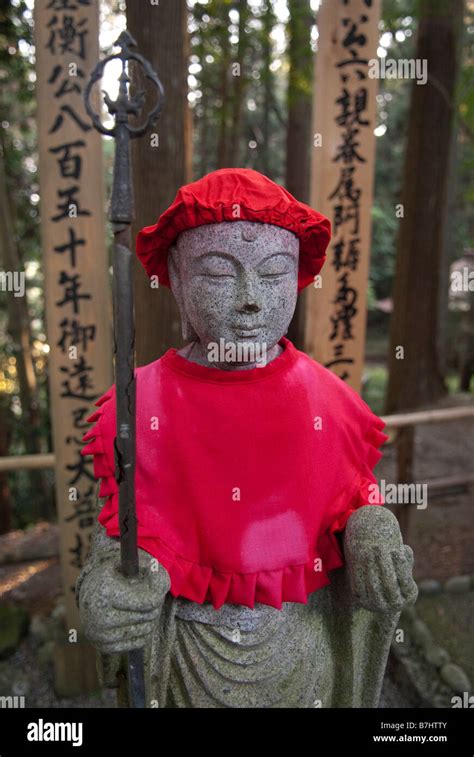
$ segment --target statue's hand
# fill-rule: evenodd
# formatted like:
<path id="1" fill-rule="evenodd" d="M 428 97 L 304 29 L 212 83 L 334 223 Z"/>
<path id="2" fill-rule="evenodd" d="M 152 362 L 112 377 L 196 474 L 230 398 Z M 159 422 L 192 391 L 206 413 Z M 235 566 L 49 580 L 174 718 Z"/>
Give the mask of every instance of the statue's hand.
<path id="1" fill-rule="evenodd" d="M 353 594 L 361 605 L 368 610 L 381 612 L 400 611 L 408 604 L 415 603 L 417 596 L 417 587 L 412 577 L 413 553 L 409 546 L 405 545 L 398 549 L 386 549 L 374 545 L 359 557 L 351 571 L 351 584 Z"/>
<path id="2" fill-rule="evenodd" d="M 155 626 L 166 594 L 170 587 L 169 575 L 165 569 L 154 561 L 153 566 L 149 554 L 144 559 L 143 552 L 140 556 L 140 575 L 134 578 L 127 578 L 120 573 L 116 558 L 106 561 L 94 568 L 85 580 L 80 593 L 79 603 L 80 615 L 86 637 L 103 653 L 119 653 L 143 647 Z"/>
<path id="3" fill-rule="evenodd" d="M 409 546 L 403 545 L 397 520 L 393 514 L 384 507 L 366 506 L 355 512 L 348 521 L 344 538 L 344 549 L 352 593 L 362 607 L 371 611 L 382 612 L 399 612 L 407 605 L 416 602 L 418 591 L 412 576 L 413 560 L 413 552 Z"/>

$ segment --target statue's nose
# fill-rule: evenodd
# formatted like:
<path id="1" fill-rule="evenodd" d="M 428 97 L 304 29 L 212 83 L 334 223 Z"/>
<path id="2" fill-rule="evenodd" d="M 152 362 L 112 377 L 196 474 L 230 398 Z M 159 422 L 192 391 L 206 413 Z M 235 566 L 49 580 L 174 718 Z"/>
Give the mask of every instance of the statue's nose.
<path id="1" fill-rule="evenodd" d="M 260 307 L 256 302 L 247 302 L 244 306 L 243 308 L 244 312 L 259 312 L 261 308 Z"/>
<path id="2" fill-rule="evenodd" d="M 252 275 L 244 274 L 239 289 L 239 301 L 236 309 L 240 312 L 259 312 L 261 308 L 260 302 L 258 294 L 257 286 Z"/>

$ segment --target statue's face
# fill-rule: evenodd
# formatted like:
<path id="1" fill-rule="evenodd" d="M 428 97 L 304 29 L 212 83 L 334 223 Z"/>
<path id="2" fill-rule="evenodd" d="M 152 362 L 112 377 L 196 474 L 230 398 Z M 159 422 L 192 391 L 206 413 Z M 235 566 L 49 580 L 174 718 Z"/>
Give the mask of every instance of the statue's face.
<path id="1" fill-rule="evenodd" d="M 202 347 L 223 339 L 227 342 L 254 342 L 269 351 L 287 331 L 296 306 L 298 270 L 299 240 L 292 232 L 273 225 L 246 221 L 236 221 L 205 225 L 184 231 L 178 237 L 177 250 L 173 250 L 169 267 L 172 288 L 181 310 L 195 332 Z"/>

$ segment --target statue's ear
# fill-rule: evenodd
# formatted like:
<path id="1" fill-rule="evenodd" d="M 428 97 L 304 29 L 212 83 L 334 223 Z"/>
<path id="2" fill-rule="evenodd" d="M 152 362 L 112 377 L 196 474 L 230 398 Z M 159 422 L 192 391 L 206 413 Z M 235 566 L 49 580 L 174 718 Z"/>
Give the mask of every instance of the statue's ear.
<path id="1" fill-rule="evenodd" d="M 184 303 L 182 283 L 181 278 L 178 261 L 179 252 L 175 244 L 170 247 L 168 255 L 168 273 L 172 292 L 176 300 L 180 314 L 183 339 L 187 342 L 197 339 L 197 335 L 188 320 Z"/>
<path id="2" fill-rule="evenodd" d="M 167 261 L 168 267 L 168 273 L 170 281 L 172 291 L 176 299 L 178 300 L 180 295 L 181 286 L 179 270 L 177 262 L 177 258 L 178 252 L 176 245 L 173 245 L 169 248 Z"/>

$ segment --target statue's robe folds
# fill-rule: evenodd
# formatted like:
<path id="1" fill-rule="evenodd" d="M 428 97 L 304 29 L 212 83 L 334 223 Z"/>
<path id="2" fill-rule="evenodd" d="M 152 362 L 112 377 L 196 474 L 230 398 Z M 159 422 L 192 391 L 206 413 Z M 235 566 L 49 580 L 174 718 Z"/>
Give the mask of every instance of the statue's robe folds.
<path id="1" fill-rule="evenodd" d="M 348 570 L 344 567 L 331 571 L 331 584 L 311 593 L 307 604 L 285 603 L 281 610 L 264 605 L 256 605 L 253 610 L 243 606 L 225 605 L 217 611 L 209 604 L 200 605 L 167 593 L 159 620 L 145 650 L 145 682 L 147 707 L 246 707 L 255 708 L 290 707 L 303 708 L 374 707 L 378 706 L 389 649 L 399 618 L 399 611 L 372 612 L 361 607 L 352 595 Z M 103 527 L 97 524 L 91 552 L 77 582 L 76 592 L 78 599 L 82 585 L 91 571 L 99 570 L 104 560 L 120 561 L 117 541 L 106 536 Z M 98 654 L 99 677 L 103 685 L 118 689 L 119 706 L 127 706 L 126 655 Z M 373 541 L 382 539 L 384 548 L 397 548 L 402 544 L 395 518 L 387 524 L 383 518 L 382 529 L 374 529 Z M 145 566 L 149 557 L 140 550 L 140 562 Z M 357 549 L 357 533 L 352 536 Z"/>

